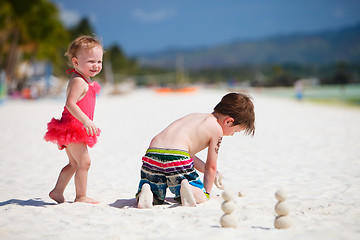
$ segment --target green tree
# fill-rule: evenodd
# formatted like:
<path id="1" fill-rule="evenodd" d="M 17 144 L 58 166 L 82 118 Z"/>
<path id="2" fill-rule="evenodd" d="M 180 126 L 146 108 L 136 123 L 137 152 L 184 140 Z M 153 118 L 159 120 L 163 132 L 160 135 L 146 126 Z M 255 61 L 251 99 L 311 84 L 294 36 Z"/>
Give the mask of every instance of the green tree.
<path id="1" fill-rule="evenodd" d="M 105 60 L 110 62 L 111 64 L 113 73 L 118 74 L 135 74 L 138 68 L 137 65 L 136 61 L 137 60 L 126 57 L 122 50 L 116 43 L 112 45 L 106 49 L 106 58 Z"/>
<path id="2" fill-rule="evenodd" d="M 8 51 L 9 45 L 8 43 L 11 30 L 10 24 L 11 18 L 12 9 L 10 4 L 9 1 L 1 1 L 0 4 L 0 69 L 6 68 L 5 67 L 6 51 Z"/>
<path id="3" fill-rule="evenodd" d="M 112 65 L 112 69 L 114 73 L 123 73 L 126 71 L 127 65 L 128 64 L 127 59 L 122 50 L 118 45 L 113 45 L 108 48 L 107 49 L 108 61 L 109 59 Z"/>
<path id="4" fill-rule="evenodd" d="M 68 39 L 68 33 L 59 19 L 58 14 L 58 10 L 55 5 L 47 0 L 33 0 L 29 1 L 17 0 L 2 0 L 0 7 L 0 32 L 2 33 L 0 51 L 1 58 L 0 61 L 0 68 L 4 68 L 6 73 L 8 82 L 13 81 L 14 70 L 20 59 L 38 59 L 49 60 L 53 62 L 58 62 L 62 59 L 59 54 L 59 49 Z"/>
<path id="5" fill-rule="evenodd" d="M 91 35 L 95 34 L 95 32 L 90 22 L 87 17 L 83 17 L 77 24 L 69 29 L 71 36 L 72 39 L 74 39 L 81 35 Z"/>

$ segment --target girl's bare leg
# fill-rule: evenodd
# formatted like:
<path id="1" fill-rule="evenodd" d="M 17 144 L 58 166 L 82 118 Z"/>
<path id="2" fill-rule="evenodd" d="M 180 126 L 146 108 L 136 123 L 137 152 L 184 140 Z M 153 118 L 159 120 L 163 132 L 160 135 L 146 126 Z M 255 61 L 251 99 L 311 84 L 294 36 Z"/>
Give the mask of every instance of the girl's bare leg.
<path id="1" fill-rule="evenodd" d="M 90 167 L 91 163 L 91 162 L 87 147 L 85 144 L 76 144 L 72 143 L 67 146 L 67 148 L 77 163 L 77 169 L 75 175 L 75 181 L 76 195 L 75 202 L 80 202 L 91 203 L 95 204 L 100 202 L 90 198 L 86 196 L 87 188 L 87 183 L 88 171 Z"/>
<path id="2" fill-rule="evenodd" d="M 50 197 L 58 203 L 63 203 L 65 200 L 63 194 L 67 185 L 74 174 L 75 173 L 78 166 L 77 163 L 68 150 L 69 149 L 65 149 L 69 159 L 69 163 L 62 169 L 60 173 L 56 184 L 54 188 L 49 194 Z"/>

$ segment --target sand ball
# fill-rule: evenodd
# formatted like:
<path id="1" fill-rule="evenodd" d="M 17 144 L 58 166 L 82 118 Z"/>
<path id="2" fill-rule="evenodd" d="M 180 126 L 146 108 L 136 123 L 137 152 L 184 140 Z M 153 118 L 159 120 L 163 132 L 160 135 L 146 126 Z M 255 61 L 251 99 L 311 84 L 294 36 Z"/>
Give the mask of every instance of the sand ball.
<path id="1" fill-rule="evenodd" d="M 235 215 L 236 214 L 230 213 L 232 214 L 225 214 L 221 217 L 220 222 L 221 226 L 227 228 L 236 228 L 238 224 L 238 221 Z"/>
<path id="2" fill-rule="evenodd" d="M 276 200 L 277 199 L 279 201 L 284 201 L 286 200 L 288 195 L 287 195 L 286 191 L 285 191 L 281 189 L 279 190 L 275 193 Z"/>
<path id="3" fill-rule="evenodd" d="M 222 198 L 226 201 L 229 201 L 233 199 L 235 195 L 233 191 L 227 189 L 225 190 L 224 190 L 222 194 Z"/>
<path id="4" fill-rule="evenodd" d="M 278 216 L 280 217 L 276 217 L 274 223 L 275 228 L 280 229 L 285 229 L 291 227 L 292 223 L 291 218 L 287 216 Z"/>
<path id="5" fill-rule="evenodd" d="M 245 193 L 241 191 L 238 192 L 238 197 L 245 197 Z"/>
<path id="6" fill-rule="evenodd" d="M 228 214 L 234 212 L 236 207 L 235 203 L 232 201 L 226 201 L 221 205 L 221 210 L 222 208 L 223 212 Z"/>
<path id="7" fill-rule="evenodd" d="M 289 214 L 290 208 L 289 204 L 285 201 L 281 202 L 278 202 L 275 206 L 275 211 L 278 215 L 283 216 L 285 216 Z"/>

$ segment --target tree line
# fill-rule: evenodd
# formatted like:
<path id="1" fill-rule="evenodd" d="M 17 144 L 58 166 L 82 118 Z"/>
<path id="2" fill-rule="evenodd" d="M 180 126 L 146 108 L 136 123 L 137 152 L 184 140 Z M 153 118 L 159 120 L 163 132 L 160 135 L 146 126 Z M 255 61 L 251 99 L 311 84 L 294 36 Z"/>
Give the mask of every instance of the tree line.
<path id="1" fill-rule="evenodd" d="M 0 3 L 0 71 L 5 72 L 6 80 L 8 87 L 19 90 L 23 87 L 25 79 L 19 79 L 16 75 L 16 68 L 23 62 L 43 61 L 50 62 L 52 66 L 52 71 L 54 75 L 60 76 L 64 74 L 68 62 L 64 55 L 70 42 L 78 36 L 83 35 L 92 35 L 96 33 L 86 17 L 82 19 L 74 26 L 68 28 L 60 21 L 59 10 L 56 5 L 47 0 L 33 0 L 29 1 L 19 0 L 2 0 Z M 116 73 L 134 74 L 138 69 L 136 60 L 126 57 L 119 45 L 114 44 L 105 49 L 104 62 L 109 60 L 112 64 L 112 71 Z"/>
<path id="2" fill-rule="evenodd" d="M 26 80 L 16 76 L 16 68 L 23 62 L 46 61 L 52 64 L 52 73 L 57 76 L 64 76 L 67 65 L 67 60 L 64 55 L 69 43 L 79 35 L 92 35 L 96 33 L 87 18 L 82 19 L 72 27 L 67 27 L 60 21 L 59 8 L 48 0 L 33 0 L 29 1 L 19 0 L 1 0 L 0 5 L 0 71 L 5 72 L 6 79 L 8 87 L 21 90 Z M 321 84 L 336 84 L 359 83 L 360 65 L 349 63 L 341 62 L 319 66 L 294 63 L 265 65 L 247 65 L 232 67 L 211 68 L 185 72 L 184 76 L 189 83 L 218 83 L 245 82 L 252 86 L 292 86 L 296 80 L 301 78 L 318 77 Z M 127 57 L 120 46 L 115 43 L 105 48 L 104 61 L 104 67 L 110 67 L 112 74 L 133 75 L 142 75 L 163 74 L 169 72 L 174 72 L 174 69 L 143 67 L 139 66 L 135 58 Z M 99 76 L 102 80 L 107 78 L 105 70 Z"/>
<path id="3" fill-rule="evenodd" d="M 297 80 L 302 79 L 317 78 L 319 84 L 326 85 L 334 85 L 356 84 L 360 83 L 360 63 L 336 62 L 321 65 L 298 63 L 268 64 L 261 64 L 243 65 L 235 67 L 230 67 L 212 68 L 189 71 L 187 74 L 188 78 L 191 82 L 214 83 L 222 83 L 226 82 L 245 83 L 251 86 L 278 87 L 279 86 L 293 86 Z"/>

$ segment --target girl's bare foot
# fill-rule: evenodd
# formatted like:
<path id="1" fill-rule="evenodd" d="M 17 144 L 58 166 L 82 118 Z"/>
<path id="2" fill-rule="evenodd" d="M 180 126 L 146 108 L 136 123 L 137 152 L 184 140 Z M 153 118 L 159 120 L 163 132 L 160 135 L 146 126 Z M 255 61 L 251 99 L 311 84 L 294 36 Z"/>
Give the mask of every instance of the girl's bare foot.
<path id="1" fill-rule="evenodd" d="M 64 198 L 63 194 L 60 194 L 58 193 L 54 190 L 53 190 L 49 193 L 49 197 L 56 201 L 58 204 L 63 203 L 65 202 L 65 198 Z"/>
<path id="2" fill-rule="evenodd" d="M 97 204 L 100 202 L 98 201 L 97 201 L 91 198 L 84 196 L 86 197 L 77 197 L 75 200 L 75 202 L 80 202 L 93 204 Z"/>
<path id="3" fill-rule="evenodd" d="M 139 193 L 138 200 L 138 208 L 142 209 L 146 209 L 153 208 L 153 194 L 151 191 L 150 185 L 148 184 L 144 184 L 141 189 L 141 192 Z"/>
<path id="4" fill-rule="evenodd" d="M 196 201 L 192 192 L 190 186 L 189 182 L 185 179 L 183 181 L 182 179 L 180 192 L 181 198 L 182 206 L 192 207 L 196 207 Z"/>

